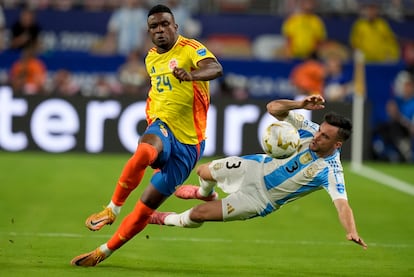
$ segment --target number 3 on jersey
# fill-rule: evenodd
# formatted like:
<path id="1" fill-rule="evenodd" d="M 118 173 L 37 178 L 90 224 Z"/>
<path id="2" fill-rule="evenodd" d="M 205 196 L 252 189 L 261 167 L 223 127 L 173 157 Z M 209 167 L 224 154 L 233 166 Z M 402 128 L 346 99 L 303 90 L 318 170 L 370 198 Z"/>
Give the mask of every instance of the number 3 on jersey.
<path id="1" fill-rule="evenodd" d="M 157 80 L 156 87 L 157 91 L 160 93 L 164 92 L 164 90 L 168 88 L 171 92 L 172 88 L 172 85 L 171 85 L 169 77 L 164 75 L 160 75 L 162 76 L 157 76 L 156 79 Z"/>

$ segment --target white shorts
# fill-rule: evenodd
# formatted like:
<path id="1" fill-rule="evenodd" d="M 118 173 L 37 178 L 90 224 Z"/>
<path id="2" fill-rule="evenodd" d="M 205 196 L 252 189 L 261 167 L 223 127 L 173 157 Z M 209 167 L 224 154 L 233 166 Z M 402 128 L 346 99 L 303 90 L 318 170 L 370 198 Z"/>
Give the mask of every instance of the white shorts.
<path id="1" fill-rule="evenodd" d="M 263 173 L 261 161 L 259 161 L 233 156 L 213 161 L 209 166 L 210 171 L 214 179 L 217 180 L 217 186 L 229 195 L 222 199 L 222 212 L 224 221 L 243 220 L 258 216 L 264 216 L 274 211 L 276 208 L 269 200 L 263 184 Z"/>

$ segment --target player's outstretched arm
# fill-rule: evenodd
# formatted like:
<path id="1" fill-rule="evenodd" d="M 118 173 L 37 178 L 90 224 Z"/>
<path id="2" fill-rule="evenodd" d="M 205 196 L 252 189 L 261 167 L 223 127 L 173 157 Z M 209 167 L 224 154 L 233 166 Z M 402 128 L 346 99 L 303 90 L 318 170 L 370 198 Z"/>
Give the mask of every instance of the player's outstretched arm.
<path id="1" fill-rule="evenodd" d="M 217 78 L 223 75 L 223 69 L 220 63 L 216 60 L 212 58 L 208 58 L 200 61 L 198 65 L 200 68 L 190 72 L 188 72 L 181 68 L 176 67 L 173 71 L 173 75 L 180 81 L 209 81 Z"/>
<path id="2" fill-rule="evenodd" d="M 323 109 L 325 101 L 323 97 L 319 95 L 312 95 L 308 96 L 301 100 L 296 100 L 282 99 L 274 100 L 268 103 L 266 107 L 268 112 L 279 120 L 286 118 L 290 110 L 300 109 L 315 110 Z"/>
<path id="3" fill-rule="evenodd" d="M 340 221 L 343 226 L 347 232 L 346 237 L 349 241 L 352 241 L 360 245 L 365 249 L 367 249 L 367 245 L 363 240 L 358 234 L 352 210 L 347 200 L 343 199 L 338 199 L 334 201 L 335 206 L 337 210 Z"/>

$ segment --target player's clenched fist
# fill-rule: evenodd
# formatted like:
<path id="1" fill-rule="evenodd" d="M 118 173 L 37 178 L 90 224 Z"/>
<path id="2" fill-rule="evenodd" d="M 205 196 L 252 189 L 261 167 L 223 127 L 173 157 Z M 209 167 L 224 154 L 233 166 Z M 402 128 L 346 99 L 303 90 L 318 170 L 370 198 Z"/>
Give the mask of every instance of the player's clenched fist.
<path id="1" fill-rule="evenodd" d="M 188 72 L 181 68 L 177 67 L 176 66 L 173 70 L 173 74 L 178 80 L 183 81 L 193 81 L 193 77 L 192 77 L 191 73 Z"/>

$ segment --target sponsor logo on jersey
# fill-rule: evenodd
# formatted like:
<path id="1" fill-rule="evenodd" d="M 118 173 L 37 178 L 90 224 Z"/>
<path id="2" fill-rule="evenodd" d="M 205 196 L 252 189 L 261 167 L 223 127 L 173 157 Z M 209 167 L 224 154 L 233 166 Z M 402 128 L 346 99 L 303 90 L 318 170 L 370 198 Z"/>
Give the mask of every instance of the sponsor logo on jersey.
<path id="1" fill-rule="evenodd" d="M 155 68 L 156 67 L 152 66 L 151 71 L 151 73 L 155 73 L 156 71 L 155 72 Z"/>
<path id="2" fill-rule="evenodd" d="M 227 214 L 229 214 L 235 211 L 234 207 L 232 207 L 228 202 L 226 206 L 227 210 Z"/>
<path id="3" fill-rule="evenodd" d="M 206 49 L 204 48 L 197 50 L 197 54 L 200 56 L 205 56 L 207 53 Z"/>
<path id="4" fill-rule="evenodd" d="M 336 188 L 339 193 L 342 194 L 345 192 L 345 188 L 344 184 L 340 183 L 338 183 L 337 185 L 336 183 Z"/>

